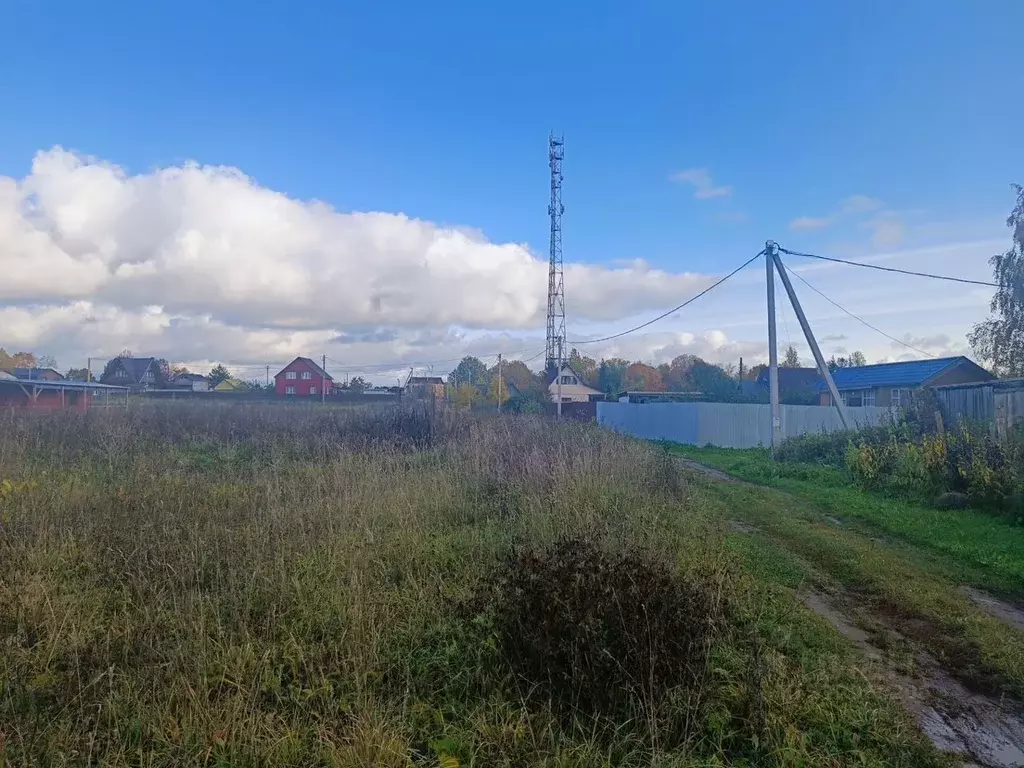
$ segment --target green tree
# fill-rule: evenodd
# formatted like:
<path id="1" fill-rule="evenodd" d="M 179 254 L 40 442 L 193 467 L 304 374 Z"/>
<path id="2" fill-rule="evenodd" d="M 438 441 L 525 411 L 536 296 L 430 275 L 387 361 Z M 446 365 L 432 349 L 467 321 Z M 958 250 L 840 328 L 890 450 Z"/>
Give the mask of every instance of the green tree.
<path id="1" fill-rule="evenodd" d="M 457 407 L 464 408 L 470 408 L 482 399 L 482 395 L 477 387 L 468 383 L 459 384 L 455 391 L 454 398 L 454 403 Z"/>
<path id="2" fill-rule="evenodd" d="M 570 352 L 569 364 L 582 380 L 582 383 L 592 387 L 596 387 L 598 380 L 598 364 L 594 359 L 580 354 L 578 350 L 574 348 Z"/>
<path id="3" fill-rule="evenodd" d="M 524 389 L 528 388 L 535 375 L 522 361 L 516 360 L 512 360 L 503 362 L 501 372 L 504 381 L 512 383 L 519 389 Z M 490 372 L 493 379 L 497 372 L 497 366 Z"/>
<path id="4" fill-rule="evenodd" d="M 1006 222 L 1012 233 L 1011 247 L 1003 253 L 992 256 L 989 261 L 993 271 L 993 280 L 999 285 L 990 303 L 992 317 L 974 326 L 968 337 L 972 349 L 977 357 L 1001 377 L 1024 377 L 1024 186 L 1012 185 L 1017 197 L 1016 204 Z"/>
<path id="5" fill-rule="evenodd" d="M 526 383 L 516 382 L 517 393 L 512 395 L 503 406 L 503 411 L 511 413 L 529 413 L 544 414 L 550 409 L 551 397 L 548 390 L 546 374 L 532 375 Z"/>
<path id="6" fill-rule="evenodd" d="M 782 367 L 796 368 L 801 366 L 797 351 L 793 345 L 790 345 L 785 352 L 783 361 L 778 364 Z"/>
<path id="7" fill-rule="evenodd" d="M 89 371 L 85 368 L 69 368 L 65 375 L 65 378 L 72 381 L 87 381 L 89 378 Z"/>
<path id="8" fill-rule="evenodd" d="M 154 359 L 154 383 L 157 388 L 165 388 L 170 380 L 171 376 L 171 369 L 166 359 L 160 358 Z"/>
<path id="9" fill-rule="evenodd" d="M 694 385 L 698 391 L 710 397 L 714 402 L 731 402 L 737 399 L 737 382 L 720 367 L 715 365 L 702 362 L 694 366 L 691 374 Z"/>
<path id="10" fill-rule="evenodd" d="M 210 380 L 212 388 L 226 380 L 230 379 L 231 377 L 230 371 L 222 364 L 216 364 L 210 371 L 207 378 Z"/>
<path id="11" fill-rule="evenodd" d="M 490 373 L 484 363 L 478 358 L 474 356 L 465 356 L 454 370 L 448 375 L 448 383 L 460 388 L 464 383 L 469 384 L 477 388 L 478 392 L 482 395 L 488 391 L 490 383 Z"/>
<path id="12" fill-rule="evenodd" d="M 826 363 L 830 372 L 843 368 L 858 367 L 866 364 L 866 359 L 863 353 L 858 350 L 852 353 L 849 357 L 836 357 L 833 355 Z"/>
<path id="13" fill-rule="evenodd" d="M 517 389 L 526 390 L 534 377 L 533 372 L 521 361 L 515 360 L 501 362 L 500 378 L 499 369 L 497 362 L 488 372 L 489 382 L 487 393 L 487 397 L 489 401 L 496 404 L 499 396 L 499 377 L 501 381 L 501 389 L 500 396 L 503 403 L 509 399 L 510 393 L 509 383 L 514 384 Z"/>
<path id="14" fill-rule="evenodd" d="M 676 357 L 671 361 L 668 367 L 668 373 L 664 377 L 665 387 L 670 391 L 690 391 L 697 388 L 693 377 L 693 372 L 696 367 L 707 364 L 703 359 L 691 354 L 684 354 Z"/>
<path id="15" fill-rule="evenodd" d="M 348 382 L 348 389 L 354 393 L 359 394 L 371 388 L 371 384 L 363 378 L 357 375 Z"/>
<path id="16" fill-rule="evenodd" d="M 629 365 L 629 361 L 619 358 L 611 358 L 600 362 L 598 369 L 598 384 L 597 388 L 608 394 L 616 394 L 625 390 L 625 374 Z"/>

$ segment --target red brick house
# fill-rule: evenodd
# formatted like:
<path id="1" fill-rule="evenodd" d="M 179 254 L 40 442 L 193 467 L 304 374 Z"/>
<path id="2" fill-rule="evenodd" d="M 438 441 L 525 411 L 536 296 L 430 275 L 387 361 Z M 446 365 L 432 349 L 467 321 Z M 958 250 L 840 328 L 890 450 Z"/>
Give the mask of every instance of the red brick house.
<path id="1" fill-rule="evenodd" d="M 279 397 L 315 397 L 320 398 L 331 395 L 334 386 L 333 379 L 323 368 L 310 358 L 302 357 L 297 357 L 275 375 L 275 394 Z"/>

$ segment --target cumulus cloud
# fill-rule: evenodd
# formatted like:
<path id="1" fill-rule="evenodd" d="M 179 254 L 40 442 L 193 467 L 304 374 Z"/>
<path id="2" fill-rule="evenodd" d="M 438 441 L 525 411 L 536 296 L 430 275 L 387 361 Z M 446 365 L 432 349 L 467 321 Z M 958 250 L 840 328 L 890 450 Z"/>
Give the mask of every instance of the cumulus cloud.
<path id="1" fill-rule="evenodd" d="M 733 192 L 732 186 L 716 185 L 707 169 L 696 168 L 673 173 L 670 177 L 672 181 L 691 185 L 694 189 L 694 197 L 698 199 L 706 199 L 729 196 Z"/>
<path id="2" fill-rule="evenodd" d="M 159 352 L 175 359 L 256 359 L 303 352 L 310 343 L 387 344 L 393 351 L 423 345 L 423 328 L 457 333 L 507 330 L 543 332 L 547 263 L 522 243 L 494 243 L 473 229 L 446 227 L 394 213 L 337 211 L 323 202 L 298 200 L 262 186 L 237 169 L 188 163 L 134 175 L 113 164 L 57 148 L 36 154 L 30 173 L 22 179 L 0 177 L 0 344 L 100 351 L 112 354 L 127 346 L 142 354 Z M 612 267 L 567 264 L 568 301 L 575 321 L 608 321 L 669 304 L 708 285 L 713 277 L 661 271 L 638 260 Z"/>

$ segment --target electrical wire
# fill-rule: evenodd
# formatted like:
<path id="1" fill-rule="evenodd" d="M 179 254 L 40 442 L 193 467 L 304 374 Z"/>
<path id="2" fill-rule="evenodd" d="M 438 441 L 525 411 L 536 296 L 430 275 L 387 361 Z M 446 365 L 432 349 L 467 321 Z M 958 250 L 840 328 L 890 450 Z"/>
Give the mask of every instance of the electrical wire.
<path id="1" fill-rule="evenodd" d="M 855 262 L 838 258 L 794 251 L 778 246 L 779 251 L 789 255 L 803 257 L 888 272 L 948 281 L 960 283 L 990 287 L 1001 287 L 998 283 L 920 272 L 860 262 Z"/>
<path id="2" fill-rule="evenodd" d="M 616 339 L 642 329 L 680 310 L 708 293 L 728 280 L 764 254 L 764 249 L 728 274 L 694 296 L 675 307 L 652 319 L 634 327 L 615 334 L 595 339 L 572 341 L 567 341 L 568 345 L 576 345 L 591 344 Z"/>
<path id="3" fill-rule="evenodd" d="M 796 277 L 809 288 L 837 308 L 846 314 L 872 330 L 899 344 L 927 357 L 935 358 L 935 355 L 915 347 L 881 330 L 857 315 L 848 310 L 837 302 L 833 300 L 812 285 L 798 273 L 792 269 L 788 273 Z"/>
<path id="4" fill-rule="evenodd" d="M 345 370 L 360 371 L 375 369 L 395 370 L 408 367 L 422 367 L 462 361 L 467 355 L 463 355 L 462 357 L 429 361 L 402 361 L 390 363 L 369 364 L 363 365 L 346 363 L 327 357 L 328 361 Z M 503 351 L 477 356 L 481 360 L 496 358 L 499 354 L 507 356 L 525 353 L 532 350 L 533 346 L 510 351 Z M 532 361 L 545 352 L 543 349 L 524 362 Z"/>

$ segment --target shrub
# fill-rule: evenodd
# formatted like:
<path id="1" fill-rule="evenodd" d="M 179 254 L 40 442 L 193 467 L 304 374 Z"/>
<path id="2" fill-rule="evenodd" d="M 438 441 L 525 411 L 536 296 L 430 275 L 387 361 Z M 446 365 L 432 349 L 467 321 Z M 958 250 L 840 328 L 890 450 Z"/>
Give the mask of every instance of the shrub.
<path id="1" fill-rule="evenodd" d="M 1020 521 L 1019 502 L 1024 476 L 1021 471 L 1024 443 L 1016 433 L 1003 443 L 994 439 L 988 431 L 963 423 L 941 434 L 926 434 L 913 441 L 896 428 L 890 431 L 887 439 L 881 441 L 877 430 L 859 434 L 848 442 L 845 457 L 845 466 L 854 481 L 866 490 L 877 490 L 899 496 L 929 501 L 948 492 L 966 495 L 974 507 L 1005 512 L 1011 519 Z"/>
<path id="2" fill-rule="evenodd" d="M 578 714 L 629 718 L 662 705 L 670 694 L 698 686 L 705 667 L 709 644 L 720 622 L 720 606 L 706 587 L 681 580 L 668 565 L 643 552 L 609 554 L 585 539 L 567 539 L 541 550 L 528 550 L 515 553 L 493 572 L 471 604 L 477 620 L 491 625 L 499 647 L 526 695 L 570 718 Z"/>

